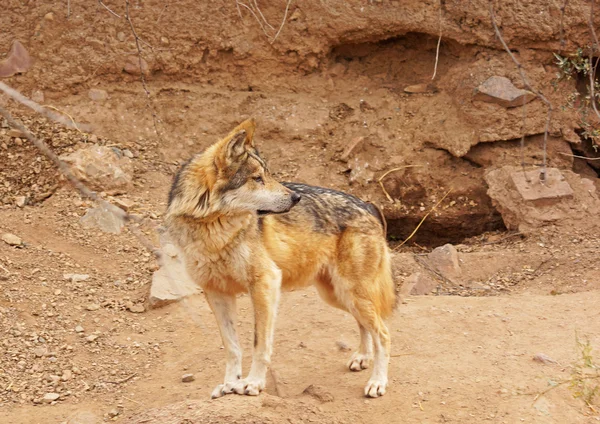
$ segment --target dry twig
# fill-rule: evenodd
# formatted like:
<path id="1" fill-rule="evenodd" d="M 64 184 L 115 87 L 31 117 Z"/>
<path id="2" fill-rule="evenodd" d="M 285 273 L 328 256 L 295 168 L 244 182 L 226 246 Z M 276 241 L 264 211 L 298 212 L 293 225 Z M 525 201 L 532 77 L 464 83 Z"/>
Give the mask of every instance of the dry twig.
<path id="1" fill-rule="evenodd" d="M 24 96 L 20 93 L 2 82 L 0 82 L 0 90 L 16 101 L 28 107 L 38 113 L 54 121 L 62 124 L 69 128 L 81 131 L 80 128 L 85 131 L 91 129 L 86 124 L 77 123 L 69 116 L 70 120 L 68 120 L 59 114 L 48 110 L 44 107 Z"/>
<path id="2" fill-rule="evenodd" d="M 95 192 L 90 189 L 73 175 L 68 165 L 61 160 L 49 147 L 45 142 L 37 138 L 26 128 L 15 120 L 8 111 L 0 106 L 0 115 L 4 116 L 10 126 L 17 129 L 22 132 L 27 139 L 37 148 L 52 162 L 57 166 L 60 171 L 75 188 L 85 197 L 97 202 L 120 219 L 126 224 L 139 220 L 122 209 L 110 203 L 103 199 Z M 161 252 L 143 235 L 139 229 L 129 224 L 129 229 L 145 248 L 154 254 L 158 262 L 161 263 Z"/>
<path id="3" fill-rule="evenodd" d="M 287 3 L 283 19 L 279 28 L 279 29 L 273 38 L 271 42 L 271 44 L 273 44 L 281 32 L 284 26 L 287 19 L 287 16 L 291 2 L 293 0 L 288 0 Z"/>
<path id="4" fill-rule="evenodd" d="M 560 26 L 560 46 L 559 53 L 562 53 L 563 50 L 565 45 L 564 30 L 564 21 L 565 13 L 569 0 L 564 0 L 563 6 L 560 9 L 561 13 Z"/>
<path id="5" fill-rule="evenodd" d="M 382 189 L 387 199 L 392 203 L 393 203 L 393 199 L 389 194 L 385 188 L 382 181 L 385 177 L 391 173 L 402 169 L 414 167 L 420 167 L 423 165 L 406 165 L 400 167 L 394 168 L 385 172 L 382 176 L 379 177 L 377 181 L 380 186 Z"/>
<path id="6" fill-rule="evenodd" d="M 600 160 L 600 157 L 596 158 L 591 158 L 583 156 L 570 154 L 565 153 L 561 152 L 558 152 L 559 154 L 570 157 L 584 159 L 589 161 L 593 161 Z"/>
<path id="7" fill-rule="evenodd" d="M 139 37 L 131 19 L 130 12 L 130 4 L 129 0 L 125 0 L 126 9 L 126 13 L 125 17 L 129 24 L 132 34 L 134 35 L 136 47 L 138 52 L 138 62 L 140 74 L 140 79 L 147 98 L 147 107 L 149 108 L 152 115 L 155 132 L 158 138 L 162 141 L 160 132 L 158 126 L 158 122 L 159 120 L 155 109 L 153 105 L 151 95 L 147 85 L 146 79 L 144 73 L 142 50 L 140 44 L 142 42 L 151 48 L 153 47 Z"/>
<path id="8" fill-rule="evenodd" d="M 597 64 L 597 60 L 595 65 L 593 62 L 593 53 L 597 51 L 600 47 L 599 43 L 594 26 L 594 12 L 595 0 L 591 0 L 590 11 L 588 22 L 589 28 L 593 43 L 592 44 L 592 50 L 589 56 L 589 64 L 590 68 L 589 72 L 590 88 L 590 100 L 592 104 L 595 113 L 600 121 L 600 113 L 597 108 L 595 94 L 595 79 Z"/>
<path id="9" fill-rule="evenodd" d="M 121 16 L 116 13 L 103 3 L 102 0 L 98 0 L 98 3 L 102 6 L 113 15 L 118 18 L 121 19 Z"/>
<path id="10" fill-rule="evenodd" d="M 542 169 L 540 173 L 540 180 L 544 183 L 546 179 L 547 157 L 547 142 L 553 107 L 550 101 L 538 90 L 533 87 L 528 80 L 521 64 L 517 59 L 506 43 L 497 25 L 493 5 L 493 0 L 489 0 L 489 11 L 492 25 L 497 37 L 508 54 L 516 66 L 518 70 L 524 85 L 527 89 L 533 93 L 546 105 L 548 110 L 547 115 L 543 141 L 543 158 Z"/>
<path id="11" fill-rule="evenodd" d="M 409 236 L 399 245 L 395 248 L 393 249 L 395 250 L 399 249 L 401 247 L 413 237 L 417 232 L 423 223 L 426 219 L 441 203 L 452 191 L 452 189 L 450 189 L 430 210 L 421 220 L 417 226 Z"/>
<path id="12" fill-rule="evenodd" d="M 440 47 L 442 38 L 442 0 L 440 0 L 439 7 L 439 36 L 437 44 L 435 61 L 434 70 L 432 78 L 433 81 L 436 77 L 438 64 Z"/>

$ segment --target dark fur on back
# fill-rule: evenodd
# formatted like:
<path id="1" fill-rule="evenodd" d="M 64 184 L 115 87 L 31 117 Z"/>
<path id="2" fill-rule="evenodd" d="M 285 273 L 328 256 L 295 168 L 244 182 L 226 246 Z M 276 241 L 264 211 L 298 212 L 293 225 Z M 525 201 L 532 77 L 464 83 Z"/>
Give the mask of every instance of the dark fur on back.
<path id="1" fill-rule="evenodd" d="M 385 233 L 386 225 L 384 217 L 377 207 L 354 196 L 337 190 L 297 183 L 283 182 L 284 186 L 300 194 L 303 198 L 289 213 L 278 216 L 277 219 L 284 222 L 293 220 L 296 214 L 305 213 L 311 216 L 315 231 L 329 233 L 336 233 L 344 231 L 353 221 L 370 214 L 377 219 Z"/>

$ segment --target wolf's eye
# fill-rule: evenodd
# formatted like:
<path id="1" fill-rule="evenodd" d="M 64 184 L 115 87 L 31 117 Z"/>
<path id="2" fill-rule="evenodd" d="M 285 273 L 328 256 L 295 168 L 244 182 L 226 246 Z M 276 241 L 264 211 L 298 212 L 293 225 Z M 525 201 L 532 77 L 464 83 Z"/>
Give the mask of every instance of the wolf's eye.
<path id="1" fill-rule="evenodd" d="M 263 184 L 264 186 L 264 181 L 262 177 L 260 176 L 258 176 L 253 178 L 255 182 L 260 183 L 258 184 Z"/>

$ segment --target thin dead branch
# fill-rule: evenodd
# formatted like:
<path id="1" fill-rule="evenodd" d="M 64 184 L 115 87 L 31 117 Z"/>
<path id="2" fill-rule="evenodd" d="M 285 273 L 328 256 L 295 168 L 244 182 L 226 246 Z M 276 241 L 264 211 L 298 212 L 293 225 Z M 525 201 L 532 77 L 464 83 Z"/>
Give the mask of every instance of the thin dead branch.
<path id="1" fill-rule="evenodd" d="M 109 12 L 116 17 L 120 19 L 122 18 L 121 16 L 116 13 L 103 3 L 102 0 L 98 0 L 98 3 L 103 7 Z"/>
<path id="2" fill-rule="evenodd" d="M 273 38 L 271 42 L 271 44 L 273 44 L 281 32 L 284 26 L 287 19 L 287 17 L 290 5 L 292 1 L 293 0 L 288 0 L 287 3 L 283 19 L 282 20 L 281 24 L 277 32 Z"/>
<path id="3" fill-rule="evenodd" d="M 80 193 L 83 196 L 97 202 L 124 222 L 126 225 L 139 220 L 122 209 L 110 203 L 103 199 L 95 192 L 90 189 L 73 175 L 68 165 L 59 158 L 49 147 L 45 142 L 37 138 L 26 128 L 14 119 L 10 113 L 2 107 L 0 107 L 0 113 L 6 120 L 10 126 L 17 129 L 56 166 L 59 170 L 67 179 Z M 160 264 L 162 256 L 160 250 L 156 249 L 152 243 L 143 235 L 139 229 L 132 225 L 128 225 L 129 229 L 145 248 L 154 254 Z"/>
<path id="4" fill-rule="evenodd" d="M 426 219 L 442 202 L 452 191 L 452 189 L 450 189 L 430 210 L 421 220 L 419 223 L 410 235 L 399 245 L 394 248 L 395 251 L 401 247 L 413 237 L 417 232 Z"/>
<path id="5" fill-rule="evenodd" d="M 540 172 L 540 180 L 544 183 L 546 179 L 547 157 L 547 141 L 553 109 L 551 102 L 546 97 L 543 93 L 532 86 L 527 78 L 522 65 L 517 59 L 506 43 L 500 31 L 496 21 L 493 5 L 493 0 L 489 0 L 489 11 L 492 25 L 494 29 L 495 33 L 505 50 L 509 55 L 511 59 L 514 63 L 518 70 L 524 85 L 527 89 L 536 95 L 548 108 L 544 133 L 543 144 L 543 158 L 542 169 Z"/>
<path id="6" fill-rule="evenodd" d="M 385 188 L 382 181 L 385 177 L 391 173 L 407 168 L 417 167 L 421 167 L 423 165 L 406 165 L 400 167 L 394 168 L 387 171 L 379 177 L 377 181 L 385 195 L 388 200 L 392 203 L 393 203 L 393 199 L 389 194 Z"/>
<path id="7" fill-rule="evenodd" d="M 140 39 L 133 24 L 130 13 L 130 4 L 129 0 L 125 0 L 126 9 L 126 13 L 125 17 L 129 24 L 132 33 L 135 39 L 135 42 L 138 53 L 138 62 L 140 74 L 140 80 L 147 98 L 147 105 L 152 115 L 155 132 L 158 138 L 162 141 L 161 134 L 158 127 L 158 122 L 159 120 L 155 109 L 153 105 L 151 95 L 147 85 L 146 79 L 144 73 L 142 49 L 139 42 L 143 42 L 152 48 L 149 44 Z"/>
<path id="8" fill-rule="evenodd" d="M 240 11 L 239 6 L 241 6 L 245 8 L 250 11 L 251 15 L 252 14 L 259 24 L 262 30 L 266 37 L 270 39 L 271 38 L 265 28 L 261 20 L 260 19 L 253 10 L 252 8 L 245 4 L 240 2 L 235 2 L 238 7 L 238 11 Z M 241 12 L 240 15 L 241 17 Z"/>
<path id="9" fill-rule="evenodd" d="M 434 69 L 432 80 L 434 80 L 436 76 L 437 72 L 440 48 L 442 37 L 442 0 L 440 0 L 439 5 L 439 36 L 436 49 L 436 55 Z"/>
<path id="10" fill-rule="evenodd" d="M 273 26 L 267 21 L 262 12 L 258 4 L 257 0 L 253 0 L 253 2 L 254 6 L 263 20 L 266 25 L 272 30 L 274 31 L 275 30 Z"/>
<path id="11" fill-rule="evenodd" d="M 569 2 L 569 0 L 564 0 L 563 6 L 560 9 L 561 13 L 560 26 L 560 43 L 559 54 L 560 52 L 561 54 L 564 49 L 565 45 L 564 30 L 564 19 L 567 6 Z"/>
<path id="12" fill-rule="evenodd" d="M 584 159 L 590 161 L 595 161 L 600 160 L 600 157 L 596 158 L 591 158 L 584 156 L 569 154 L 562 152 L 557 152 L 560 154 L 564 156 L 572 157 L 575 158 Z"/>
<path id="13" fill-rule="evenodd" d="M 597 107 L 595 93 L 595 75 L 596 77 L 597 60 L 594 65 L 593 60 L 593 54 L 598 51 L 600 47 L 597 35 L 594 26 L 594 14 L 595 0 L 591 0 L 589 20 L 588 18 L 588 24 L 593 43 L 592 44 L 592 50 L 589 57 L 589 64 L 590 68 L 589 72 L 590 88 L 590 99 L 594 112 L 600 121 L 600 113 Z"/>
<path id="14" fill-rule="evenodd" d="M 0 90 L 16 101 L 28 107 L 38 113 L 69 128 L 81 131 L 81 130 L 85 131 L 91 129 L 87 125 L 75 122 L 70 116 L 70 120 L 69 120 L 57 113 L 53 112 L 24 96 L 20 93 L 4 83 L 0 82 Z"/>

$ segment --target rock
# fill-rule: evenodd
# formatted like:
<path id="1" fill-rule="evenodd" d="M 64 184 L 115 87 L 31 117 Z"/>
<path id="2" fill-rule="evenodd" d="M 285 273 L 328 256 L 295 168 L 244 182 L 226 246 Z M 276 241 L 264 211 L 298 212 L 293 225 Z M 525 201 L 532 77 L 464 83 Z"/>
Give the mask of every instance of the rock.
<path id="1" fill-rule="evenodd" d="M 345 352 L 351 351 L 351 349 L 348 345 L 348 344 L 343 341 L 336 341 L 336 345 L 340 351 L 347 351 Z"/>
<path id="2" fill-rule="evenodd" d="M 320 386 L 310 384 L 302 393 L 308 395 L 318 400 L 323 403 L 332 402 L 334 399 L 333 395 L 324 388 Z"/>
<path id="3" fill-rule="evenodd" d="M 95 145 L 79 150 L 74 153 L 60 157 L 60 158 L 71 166 L 71 170 L 76 177 L 87 183 L 92 189 L 105 192 L 112 195 L 121 194 L 132 187 L 133 173 L 133 166 L 130 159 L 124 156 L 119 149 Z"/>
<path id="4" fill-rule="evenodd" d="M 73 375 L 72 371 L 67 369 L 68 370 L 64 370 L 62 375 L 61 378 L 62 381 L 67 381 L 71 379 Z"/>
<path id="5" fill-rule="evenodd" d="M 115 204 L 125 211 L 129 211 L 133 208 L 137 206 L 137 204 L 135 201 L 125 198 L 114 198 L 113 200 Z"/>
<path id="6" fill-rule="evenodd" d="M 84 328 L 81 326 L 79 325 L 75 327 L 75 332 L 80 333 L 84 332 Z"/>
<path id="7" fill-rule="evenodd" d="M 93 88 L 88 91 L 88 97 L 93 101 L 98 101 L 96 102 L 104 101 L 108 99 L 108 94 L 105 90 Z"/>
<path id="8" fill-rule="evenodd" d="M 457 250 L 452 244 L 447 244 L 436 248 L 427 255 L 428 261 L 433 267 L 437 271 L 449 280 L 453 281 L 459 279 L 462 274 Z"/>
<path id="9" fill-rule="evenodd" d="M 49 12 L 45 14 L 44 19 L 48 21 L 54 21 L 54 16 L 53 12 Z"/>
<path id="10" fill-rule="evenodd" d="M 134 154 L 128 149 L 124 149 L 123 152 L 124 156 L 126 156 L 126 157 L 131 159 L 134 158 Z"/>
<path id="11" fill-rule="evenodd" d="M 563 197 L 573 197 L 573 190 L 557 168 L 549 168 L 547 171 L 547 180 L 543 183 L 540 178 L 540 171 L 536 170 L 524 172 L 515 172 L 511 173 L 511 177 L 514 184 L 524 200 L 532 200 L 555 199 Z"/>
<path id="12" fill-rule="evenodd" d="M 136 56 L 128 56 L 123 67 L 123 71 L 129 74 L 134 75 L 140 75 L 141 72 L 145 75 L 149 74 L 149 69 L 146 60 L 135 55 Z M 142 70 L 140 73 L 140 61 L 141 63 L 141 70 Z"/>
<path id="13" fill-rule="evenodd" d="M 82 282 L 87 280 L 91 277 L 90 276 L 86 274 L 63 274 L 63 279 L 73 282 Z"/>
<path id="14" fill-rule="evenodd" d="M 120 413 L 120 410 L 116 408 L 113 409 L 107 413 L 107 414 L 109 418 L 113 418 L 117 417 Z"/>
<path id="15" fill-rule="evenodd" d="M 417 272 L 410 275 L 404 282 L 400 290 L 400 295 L 403 300 L 410 295 L 426 295 L 431 293 L 437 287 L 437 283 L 426 275 L 419 272 Z"/>
<path id="16" fill-rule="evenodd" d="M 22 245 L 22 239 L 15 235 L 11 233 L 6 233 L 1 236 L 2 241 L 3 241 L 9 245 L 14 246 L 18 246 Z"/>
<path id="17" fill-rule="evenodd" d="M 161 44 L 167 46 L 171 43 L 170 42 L 168 38 L 163 36 L 161 36 L 160 39 Z"/>
<path id="18" fill-rule="evenodd" d="M 529 91 L 516 88 L 508 78 L 497 76 L 492 76 L 479 86 L 476 89 L 473 99 L 497 104 L 507 108 L 522 106 L 524 102 L 527 103 L 535 99 L 536 95 Z"/>
<path id="19" fill-rule="evenodd" d="M 25 196 L 16 196 L 15 199 L 15 203 L 17 207 L 22 208 L 27 204 L 28 198 Z"/>
<path id="20" fill-rule="evenodd" d="M 99 309 L 100 309 L 100 305 L 95 303 L 93 303 L 88 305 L 87 304 L 86 309 L 89 311 L 95 311 Z"/>
<path id="21" fill-rule="evenodd" d="M 340 161 L 347 162 L 350 156 L 355 149 L 364 141 L 364 137 L 358 137 L 354 138 L 346 147 L 342 153 L 340 157 Z"/>
<path id="22" fill-rule="evenodd" d="M 85 215 L 80 219 L 80 223 L 86 228 L 98 228 L 102 231 L 117 234 L 119 234 L 125 224 L 122 218 L 116 215 L 113 211 L 108 209 L 103 205 L 102 205 L 88 209 Z"/>
<path id="23" fill-rule="evenodd" d="M 11 48 L 6 58 L 0 61 L 0 78 L 4 78 L 12 76 L 19 73 L 23 73 L 29 70 L 33 63 L 33 62 L 29 54 L 25 48 L 18 40 L 14 40 L 11 46 Z"/>
<path id="24" fill-rule="evenodd" d="M 99 336 L 94 334 L 88 336 L 84 339 L 89 343 L 91 343 L 97 340 Z"/>
<path id="25" fill-rule="evenodd" d="M 61 396 L 57 393 L 46 393 L 42 399 L 44 403 L 51 403 L 58 400 L 60 397 Z"/>
<path id="26" fill-rule="evenodd" d="M 125 33 L 123 32 L 119 32 L 118 31 L 117 36 L 118 41 L 122 42 L 125 41 L 126 37 Z"/>
<path id="27" fill-rule="evenodd" d="M 523 175 L 523 171 L 518 167 L 507 166 L 484 173 L 484 177 L 488 187 L 488 193 L 494 206 L 500 213 L 507 229 L 512 230 L 517 230 L 525 234 L 550 223 L 570 227 L 578 222 L 585 222 L 591 219 L 595 219 L 600 213 L 600 201 L 593 182 L 568 170 L 560 170 L 553 168 L 548 168 L 546 182 L 542 184 L 539 177 L 539 171 Z"/>
<path id="28" fill-rule="evenodd" d="M 25 134 L 19 130 L 14 128 L 9 130 L 7 135 L 12 138 L 25 138 Z"/>
<path id="29" fill-rule="evenodd" d="M 143 304 L 134 304 L 127 309 L 133 313 L 141 313 L 145 312 L 145 308 Z"/>
<path id="30" fill-rule="evenodd" d="M 188 373 L 183 375 L 181 381 L 184 382 L 192 382 L 196 379 L 195 378 L 194 374 Z"/>
<path id="31" fill-rule="evenodd" d="M 185 268 L 182 255 L 178 254 L 179 250 L 171 240 L 167 233 L 163 232 L 160 237 L 161 248 L 165 253 L 163 256 L 163 265 L 156 271 L 153 274 L 148 303 L 150 308 L 158 308 L 171 303 L 178 301 L 187 296 L 197 293 L 198 289 L 196 285 L 189 277 Z M 174 252 L 176 256 L 171 256 Z M 170 244 L 172 247 L 167 248 Z"/>
<path id="32" fill-rule="evenodd" d="M 435 87 L 434 86 L 430 84 L 423 83 L 421 84 L 411 85 L 404 88 L 404 92 L 412 94 L 414 94 L 431 93 L 435 91 Z"/>

